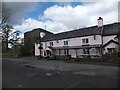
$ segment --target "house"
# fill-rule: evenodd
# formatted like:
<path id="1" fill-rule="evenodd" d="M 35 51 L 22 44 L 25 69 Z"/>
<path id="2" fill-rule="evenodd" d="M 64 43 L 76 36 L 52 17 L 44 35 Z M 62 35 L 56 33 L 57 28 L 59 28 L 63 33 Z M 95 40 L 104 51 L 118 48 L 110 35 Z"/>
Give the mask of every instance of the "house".
<path id="1" fill-rule="evenodd" d="M 98 24 L 99 25 L 83 28 L 74 30 L 60 33 L 48 35 L 42 38 L 41 41 L 41 47 L 42 45 L 41 51 L 39 48 L 40 44 L 36 43 L 35 44 L 35 56 L 39 56 L 40 54 L 44 57 L 62 56 L 69 55 L 73 58 L 82 58 L 88 56 L 93 58 L 102 56 L 104 54 L 108 52 L 114 52 L 112 51 L 117 50 L 118 45 L 118 41 L 116 37 L 116 35 L 118 32 L 118 25 L 120 25 L 120 23 L 114 23 L 106 25 L 103 25 L 103 20 L 100 16 L 98 20 L 97 18 Z"/>
<path id="2" fill-rule="evenodd" d="M 34 46 L 36 41 L 39 37 L 39 33 L 41 32 L 45 32 L 47 37 L 48 34 L 48 36 L 52 34 L 54 33 L 52 33 L 47 31 L 47 30 L 39 28 L 35 28 L 37 29 L 33 29 L 32 31 L 25 32 L 24 35 L 24 45 L 27 50 L 27 53 L 30 55 L 34 55 L 34 49 L 35 51 L 34 47 L 36 46 Z"/>

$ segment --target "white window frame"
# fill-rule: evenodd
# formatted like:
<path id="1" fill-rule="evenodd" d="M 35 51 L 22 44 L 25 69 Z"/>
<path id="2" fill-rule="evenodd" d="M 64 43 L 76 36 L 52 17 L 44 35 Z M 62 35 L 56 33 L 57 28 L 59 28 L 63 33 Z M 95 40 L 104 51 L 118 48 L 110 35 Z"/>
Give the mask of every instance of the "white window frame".
<path id="1" fill-rule="evenodd" d="M 50 42 L 50 46 L 53 46 L 53 42 Z"/>
<path id="2" fill-rule="evenodd" d="M 89 38 L 85 38 L 83 39 L 82 40 L 83 45 L 84 44 L 88 44 L 89 42 Z"/>
<path id="3" fill-rule="evenodd" d="M 68 45 L 68 41 L 64 41 L 64 45 L 67 46 Z"/>

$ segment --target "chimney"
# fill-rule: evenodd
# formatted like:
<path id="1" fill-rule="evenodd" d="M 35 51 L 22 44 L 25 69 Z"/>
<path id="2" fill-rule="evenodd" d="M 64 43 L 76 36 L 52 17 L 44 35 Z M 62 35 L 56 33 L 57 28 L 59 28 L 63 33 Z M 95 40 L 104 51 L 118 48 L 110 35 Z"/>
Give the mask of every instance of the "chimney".
<path id="1" fill-rule="evenodd" d="M 98 27 L 102 27 L 103 25 L 103 18 L 99 17 L 99 19 L 97 19 L 98 23 Z"/>

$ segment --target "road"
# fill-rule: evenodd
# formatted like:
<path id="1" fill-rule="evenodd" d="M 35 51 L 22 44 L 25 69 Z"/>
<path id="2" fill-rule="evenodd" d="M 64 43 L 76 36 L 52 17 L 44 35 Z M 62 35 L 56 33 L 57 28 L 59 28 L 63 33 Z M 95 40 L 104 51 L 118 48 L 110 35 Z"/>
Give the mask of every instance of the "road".
<path id="1" fill-rule="evenodd" d="M 20 59 L 22 60 L 3 59 L 2 66 L 2 88 L 66 88 L 64 89 L 71 88 L 118 88 L 118 69 L 117 67 L 107 66 L 94 65 L 90 65 L 84 64 L 84 67 L 82 64 L 66 63 L 58 61 L 43 61 L 25 60 Z M 59 66 L 55 66 L 54 70 L 52 64 L 56 62 L 60 65 Z M 37 63 L 40 62 L 39 64 Z M 60 66 L 61 64 L 61 68 Z M 86 68 L 87 67 L 89 68 Z"/>

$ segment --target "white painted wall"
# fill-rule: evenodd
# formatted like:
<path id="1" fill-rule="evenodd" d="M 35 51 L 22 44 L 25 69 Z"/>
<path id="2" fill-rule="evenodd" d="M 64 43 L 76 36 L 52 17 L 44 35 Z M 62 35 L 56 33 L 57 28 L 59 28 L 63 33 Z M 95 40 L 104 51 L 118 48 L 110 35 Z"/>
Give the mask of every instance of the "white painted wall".
<path id="1" fill-rule="evenodd" d="M 39 56 L 40 54 L 39 47 L 40 45 L 35 43 L 35 56 Z"/>
<path id="2" fill-rule="evenodd" d="M 111 43 L 104 48 L 104 53 L 108 52 L 107 49 L 108 48 L 118 48 L 118 45 L 112 42 L 113 43 Z"/>
<path id="3" fill-rule="evenodd" d="M 42 47 L 49 46 L 50 46 L 50 42 L 53 42 L 53 47 L 60 47 L 64 46 L 64 41 L 68 41 L 68 46 L 79 46 L 83 45 L 82 40 L 82 39 L 87 38 L 89 39 L 89 43 L 87 44 L 93 45 L 97 44 L 101 44 L 101 36 L 100 35 L 96 35 L 96 39 L 94 39 L 94 36 L 93 36 L 79 37 L 66 39 L 59 40 L 59 43 L 57 43 L 57 40 L 51 41 L 46 42 L 46 46 L 44 41 L 44 45 L 43 43 L 44 46 Z"/>
<path id="4" fill-rule="evenodd" d="M 39 46 L 41 45 L 35 43 L 35 56 L 39 56 L 40 54 Z M 44 54 L 44 51 L 43 53 L 44 49 L 41 49 L 41 56 L 45 55 Z"/>
<path id="5" fill-rule="evenodd" d="M 101 44 L 102 43 L 101 40 L 101 36 L 100 35 L 96 35 L 96 39 L 94 39 L 94 35 L 90 35 L 92 36 L 78 37 L 72 38 L 59 40 L 59 43 L 57 43 L 57 40 L 50 41 L 44 42 L 42 42 L 43 46 L 43 50 L 45 50 L 45 47 L 46 49 L 49 45 L 50 47 L 50 42 L 53 42 L 53 47 L 63 47 L 64 45 L 64 41 L 68 41 L 68 46 L 79 46 L 83 45 L 82 40 L 83 39 L 88 38 L 89 39 L 89 43 L 88 44 L 92 45 Z M 114 37 L 115 39 L 116 35 L 111 35 L 113 36 L 104 36 L 103 39 L 103 44 L 105 44 L 112 39 L 115 40 Z M 38 56 L 39 54 L 39 50 L 38 47 L 40 46 L 35 44 L 35 56 Z M 69 54 L 71 54 L 72 57 L 76 57 L 76 52 L 75 50 L 71 50 L 70 49 Z M 99 52 L 94 49 L 93 49 L 90 51 L 92 56 L 92 54 L 94 55 L 97 53 L 95 52 Z M 79 53 L 78 54 L 78 55 L 83 54 L 83 50 L 81 49 L 76 51 Z M 113 44 L 115 43 L 111 44 L 110 43 L 109 47 L 117 47 Z M 64 55 L 64 50 L 61 50 L 61 55 Z M 56 52 L 57 56 L 59 53 L 57 50 Z M 105 48 L 106 49 L 108 46 Z"/>
<path id="6" fill-rule="evenodd" d="M 111 40 L 117 41 L 115 39 L 116 35 L 112 35 L 110 36 L 104 36 L 103 39 L 103 45 L 110 41 Z"/>
<path id="7" fill-rule="evenodd" d="M 70 54 L 72 58 L 76 58 L 76 50 L 75 49 L 71 49 L 70 51 L 69 49 L 69 56 Z"/>

